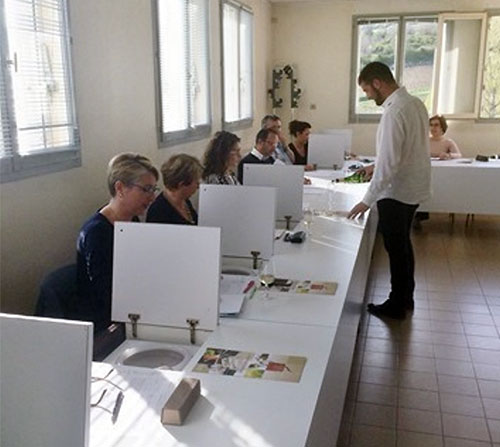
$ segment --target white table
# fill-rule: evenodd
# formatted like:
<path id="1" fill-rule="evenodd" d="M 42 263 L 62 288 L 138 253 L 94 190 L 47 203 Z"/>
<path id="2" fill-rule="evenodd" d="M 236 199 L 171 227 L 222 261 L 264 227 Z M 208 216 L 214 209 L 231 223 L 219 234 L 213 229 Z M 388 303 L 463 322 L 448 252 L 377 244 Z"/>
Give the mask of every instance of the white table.
<path id="1" fill-rule="evenodd" d="M 419 211 L 454 213 L 495 214 L 500 215 L 500 160 L 492 160 L 485 162 L 472 161 L 471 163 L 465 163 L 463 159 L 442 161 L 432 161 L 432 198 L 420 206 Z"/>
<path id="2" fill-rule="evenodd" d="M 275 254 L 270 261 L 274 275 L 299 279 L 308 279 L 339 282 L 335 296 L 296 296 L 285 294 L 265 299 L 260 292 L 249 301 L 240 318 L 221 320 L 221 324 L 209 337 L 183 373 L 153 371 L 123 367 L 117 367 L 116 379 L 127 388 L 122 410 L 116 425 L 111 424 L 109 417 L 92 408 L 90 438 L 92 447 L 124 447 L 140 445 L 155 447 L 181 446 L 198 447 L 210 445 L 226 446 L 269 447 L 297 446 L 330 447 L 335 443 L 341 419 L 375 234 L 376 214 L 359 221 L 347 221 L 343 214 L 323 215 L 335 211 L 347 211 L 362 198 L 367 186 L 339 184 L 323 179 L 314 179 L 312 187 L 306 188 L 304 201 L 317 212 L 313 219 L 312 235 L 304 244 L 296 245 L 280 241 L 275 244 Z M 192 373 L 191 369 L 208 346 L 277 354 L 306 356 L 307 362 L 299 384 Z M 183 427 L 163 427 L 160 423 L 160 409 L 182 376 L 197 377 L 201 380 L 203 397 L 195 406 Z M 94 364 L 97 374 L 109 369 L 108 365 Z"/>

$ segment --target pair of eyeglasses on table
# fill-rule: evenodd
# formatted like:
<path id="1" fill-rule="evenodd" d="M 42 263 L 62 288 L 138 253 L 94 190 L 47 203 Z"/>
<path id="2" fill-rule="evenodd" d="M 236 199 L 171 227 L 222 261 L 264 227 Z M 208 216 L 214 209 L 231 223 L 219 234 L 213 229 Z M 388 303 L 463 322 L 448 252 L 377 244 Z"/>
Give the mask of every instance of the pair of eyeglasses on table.
<path id="1" fill-rule="evenodd" d="M 112 410 L 102 405 L 102 402 L 107 393 L 109 388 L 104 388 L 98 398 L 96 402 L 90 404 L 91 408 L 98 408 L 107 412 L 111 414 L 111 419 L 113 424 L 115 423 L 118 417 L 124 397 L 124 389 L 110 380 L 108 378 L 114 370 L 112 367 L 103 377 L 91 377 L 91 383 L 104 382 L 110 385 L 118 390 L 118 393 L 115 399 L 114 404 Z"/>

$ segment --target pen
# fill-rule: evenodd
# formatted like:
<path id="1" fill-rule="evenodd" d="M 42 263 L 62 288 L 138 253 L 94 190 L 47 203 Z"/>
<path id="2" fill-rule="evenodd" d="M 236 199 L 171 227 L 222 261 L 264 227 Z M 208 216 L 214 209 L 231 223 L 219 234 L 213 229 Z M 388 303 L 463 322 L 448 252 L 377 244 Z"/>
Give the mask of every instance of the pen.
<path id="1" fill-rule="evenodd" d="M 255 282 L 253 280 L 249 282 L 245 288 L 243 292 L 244 294 L 246 293 L 254 286 Z"/>

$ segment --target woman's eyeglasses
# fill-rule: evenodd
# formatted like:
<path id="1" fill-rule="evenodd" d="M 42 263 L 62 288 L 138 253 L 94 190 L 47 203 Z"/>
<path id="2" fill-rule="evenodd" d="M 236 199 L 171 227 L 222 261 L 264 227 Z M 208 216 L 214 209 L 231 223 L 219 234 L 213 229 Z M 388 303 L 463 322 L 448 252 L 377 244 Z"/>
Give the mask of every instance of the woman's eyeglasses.
<path id="1" fill-rule="evenodd" d="M 134 183 L 131 183 L 128 185 L 133 186 L 134 186 L 140 189 L 145 193 L 149 194 L 153 193 L 153 194 L 158 192 L 159 191 L 159 187 L 156 185 L 142 185 Z"/>

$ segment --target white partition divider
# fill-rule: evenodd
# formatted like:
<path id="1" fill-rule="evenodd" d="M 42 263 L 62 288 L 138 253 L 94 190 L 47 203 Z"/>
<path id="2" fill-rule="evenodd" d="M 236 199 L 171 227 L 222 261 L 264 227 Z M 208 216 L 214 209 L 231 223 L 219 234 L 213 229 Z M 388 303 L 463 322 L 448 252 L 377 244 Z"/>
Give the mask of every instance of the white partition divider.
<path id="1" fill-rule="evenodd" d="M 210 227 L 220 227 L 222 231 L 222 252 L 223 256 L 246 257 L 251 257 L 251 251 L 259 251 L 262 258 L 269 259 L 273 254 L 275 226 L 276 188 L 251 186 L 215 185 L 202 185 L 200 189 L 199 210 L 199 225 Z"/>
<path id="2" fill-rule="evenodd" d="M 316 164 L 318 168 L 327 168 L 331 169 L 336 165 L 338 170 L 343 168 L 345 154 L 351 152 L 352 136 L 352 129 L 328 129 L 320 133 L 311 134 L 309 138 L 308 151 L 308 163 L 312 164 Z"/>
<path id="3" fill-rule="evenodd" d="M 87 447 L 89 440 L 90 387 L 93 338 L 93 327 L 92 323 L 0 314 L 0 444 L 5 447 L 16 446 Z"/>
<path id="4" fill-rule="evenodd" d="M 186 319 L 195 319 L 199 321 L 197 329 L 214 330 L 218 324 L 219 286 L 221 270 L 221 233 L 219 228 L 204 228 L 195 226 L 145 223 L 117 222 L 115 228 L 113 271 L 112 316 L 113 321 L 130 322 L 129 314 L 139 315 L 138 323 L 189 329 Z"/>
<path id="5" fill-rule="evenodd" d="M 245 186 L 268 186 L 277 188 L 276 209 L 276 218 L 279 220 L 285 220 L 285 216 L 291 216 L 293 220 L 298 221 L 302 219 L 302 214 L 304 171 L 304 166 L 272 165 L 250 164 L 245 164 L 243 168 L 243 181 Z"/>

